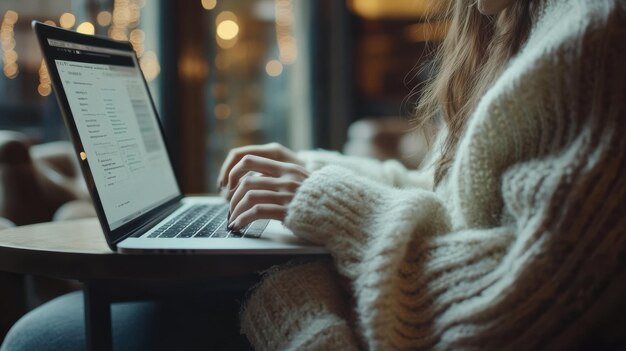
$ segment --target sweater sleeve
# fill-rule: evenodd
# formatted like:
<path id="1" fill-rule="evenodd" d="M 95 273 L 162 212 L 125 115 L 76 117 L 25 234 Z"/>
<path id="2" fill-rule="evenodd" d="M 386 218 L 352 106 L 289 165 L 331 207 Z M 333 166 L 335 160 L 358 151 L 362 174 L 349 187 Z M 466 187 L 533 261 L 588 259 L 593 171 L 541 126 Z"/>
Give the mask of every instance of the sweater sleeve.
<path id="1" fill-rule="evenodd" d="M 626 80 L 613 77 L 621 71 L 626 56 L 622 12 L 614 12 L 607 25 L 581 36 L 581 41 L 568 40 L 554 49 L 549 59 L 516 63 L 523 75 L 513 70 L 485 97 L 459 148 L 450 180 L 454 195 L 453 201 L 444 200 L 434 193 L 418 189 L 399 189 L 372 181 L 344 168 L 328 166 L 314 173 L 304 182 L 290 205 L 285 224 L 300 236 L 329 248 L 339 272 L 350 281 L 360 335 L 370 349 L 569 349 L 586 333 L 575 333 L 579 321 L 587 318 L 598 304 L 603 304 L 615 278 L 624 271 L 626 252 L 626 176 L 625 104 Z M 605 4 L 588 4 L 594 17 Z M 575 51 L 583 58 L 575 61 L 568 55 Z M 560 27 L 579 23 L 578 17 Z"/>
<path id="2" fill-rule="evenodd" d="M 433 188 L 434 173 L 430 167 L 418 170 L 414 170 L 408 169 L 397 160 L 393 160 L 381 161 L 370 158 L 344 155 L 337 152 L 324 150 L 316 150 L 312 151 L 302 151 L 298 153 L 299 157 L 304 160 L 306 169 L 312 172 L 320 169 L 328 165 L 333 165 L 342 167 L 351 170 L 356 173 L 380 183 L 402 188 L 415 187 L 429 190 Z"/>
<path id="3" fill-rule="evenodd" d="M 471 228 L 452 230 L 449 214 L 444 202 L 434 193 L 418 189 L 397 189 L 376 183 L 340 167 L 328 166 L 314 173 L 304 182 L 290 206 L 285 224 L 298 235 L 326 246 L 333 256 L 336 268 L 350 283 L 355 309 L 358 335 L 370 350 L 407 349 L 534 349 L 560 343 L 558 335 L 602 299 L 607 287 L 620 268 L 620 258 L 626 254 L 623 231 L 626 226 L 624 198 L 626 194 L 626 179 L 618 175 L 626 173 L 624 141 L 612 133 L 613 137 L 593 145 L 574 144 L 564 153 L 520 163 L 507 170 L 503 176 L 504 202 L 510 220 L 490 228 Z M 573 335 L 564 342 L 576 343 L 578 335 Z M 589 153 L 589 157 L 570 158 L 582 152 Z"/>
<path id="4" fill-rule="evenodd" d="M 357 319 L 361 338 L 369 349 L 422 349 L 432 347 L 438 340 L 437 334 L 430 329 L 434 317 L 458 301 L 479 294 L 480 288 L 471 283 L 482 279 L 495 268 L 514 234 L 511 228 L 499 228 L 450 234 L 450 219 L 445 205 L 435 193 L 418 189 L 398 189 L 376 183 L 341 167 L 329 166 L 314 173 L 304 182 L 290 206 L 285 224 L 298 235 L 327 247 L 333 256 L 338 271 L 351 282 L 352 293 L 355 298 Z M 442 304 L 433 305 L 433 299 L 442 299 Z"/>

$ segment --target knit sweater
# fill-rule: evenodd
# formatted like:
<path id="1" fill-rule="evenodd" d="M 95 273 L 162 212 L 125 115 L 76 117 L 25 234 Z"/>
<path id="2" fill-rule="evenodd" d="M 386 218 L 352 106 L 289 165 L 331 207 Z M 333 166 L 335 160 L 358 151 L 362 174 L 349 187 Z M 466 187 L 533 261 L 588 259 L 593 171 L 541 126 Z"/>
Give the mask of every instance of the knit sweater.
<path id="1" fill-rule="evenodd" d="M 333 259 L 272 269 L 250 297 L 241 315 L 242 330 L 258 350 L 441 349 L 533 349 L 554 347 L 597 304 L 626 264 L 626 5 L 616 0 L 544 0 L 526 43 L 481 100 L 469 120 L 447 177 L 433 190 L 432 169 L 409 171 L 395 161 L 385 162 L 351 158 L 328 152 L 302 153 L 311 172 L 290 203 L 284 224 L 299 236 L 327 247 Z"/>

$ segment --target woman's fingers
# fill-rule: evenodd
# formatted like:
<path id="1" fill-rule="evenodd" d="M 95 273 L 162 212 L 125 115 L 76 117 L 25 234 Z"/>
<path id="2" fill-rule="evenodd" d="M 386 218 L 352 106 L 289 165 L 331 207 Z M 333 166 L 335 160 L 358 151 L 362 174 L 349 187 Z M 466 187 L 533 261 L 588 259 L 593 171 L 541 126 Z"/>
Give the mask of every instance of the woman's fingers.
<path id="1" fill-rule="evenodd" d="M 241 180 L 236 188 L 229 191 L 225 196 L 230 202 L 230 212 L 232 212 L 237 204 L 238 204 L 248 191 L 255 190 L 262 190 L 291 192 L 294 193 L 300 185 L 300 182 L 296 180 L 284 178 L 280 178 L 257 176 L 247 176 Z"/>
<path id="2" fill-rule="evenodd" d="M 283 205 L 288 204 L 293 197 L 293 193 L 271 191 L 269 190 L 251 190 L 246 192 L 241 201 L 234 205 L 230 215 L 230 221 L 233 222 L 243 213 L 247 211 L 257 204 L 270 204 Z"/>
<path id="3" fill-rule="evenodd" d="M 235 189 L 238 185 L 241 178 L 249 172 L 257 172 L 270 177 L 279 177 L 287 175 L 292 175 L 294 178 L 305 179 L 308 175 L 305 169 L 301 166 L 295 164 L 283 162 L 252 155 L 246 155 L 232 168 L 227 178 L 228 179 L 227 186 L 229 190 Z"/>
<path id="4" fill-rule="evenodd" d="M 287 204 L 294 198 L 292 193 L 277 192 L 266 190 L 252 190 L 247 192 L 231 213 L 230 218 L 229 228 L 236 231 L 240 229 L 244 226 L 258 219 L 274 219 L 282 221 L 287 213 Z"/>
<path id="5" fill-rule="evenodd" d="M 236 148 L 229 152 L 221 168 L 217 181 L 218 188 L 225 187 L 228 181 L 228 177 L 233 167 L 237 164 L 247 155 L 252 155 L 279 161 L 284 161 L 301 165 L 303 165 L 294 152 L 277 143 L 271 143 L 263 145 L 255 145 Z"/>
<path id="6" fill-rule="evenodd" d="M 258 146 L 238 149 L 230 153 L 222 168 L 220 176 L 222 186 L 228 186 L 223 193 L 230 201 L 230 208 L 229 229 L 234 230 L 239 230 L 244 226 L 258 219 L 269 219 L 284 220 L 288 205 L 292 200 L 295 193 L 303 180 L 307 178 L 308 174 L 301 161 L 289 150 L 277 144 L 270 144 L 263 149 Z M 246 176 L 251 173 L 259 173 L 263 176 Z M 282 157 L 288 162 L 275 160 Z M 268 156 L 264 157 L 257 154 Z"/>
<path id="7" fill-rule="evenodd" d="M 233 149 L 229 152 L 225 160 L 222 165 L 220 172 L 218 176 L 218 187 L 222 187 L 226 185 L 228 175 L 233 166 L 237 164 L 245 155 L 251 155 L 262 156 L 267 157 L 266 153 L 267 145 L 252 145 L 250 146 L 246 146 Z"/>

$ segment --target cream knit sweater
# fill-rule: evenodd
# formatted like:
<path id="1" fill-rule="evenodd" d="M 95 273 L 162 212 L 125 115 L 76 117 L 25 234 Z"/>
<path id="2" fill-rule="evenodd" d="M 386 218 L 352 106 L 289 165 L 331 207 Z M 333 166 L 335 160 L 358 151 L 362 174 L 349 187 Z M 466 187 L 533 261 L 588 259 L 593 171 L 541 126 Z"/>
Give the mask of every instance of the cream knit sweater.
<path id="1" fill-rule="evenodd" d="M 305 153 L 311 174 L 298 191 L 289 208 L 285 224 L 298 235 L 329 248 L 332 260 L 273 269 L 251 296 L 242 314 L 242 330 L 258 350 L 445 349 L 533 349 L 558 346 L 566 332 L 577 325 L 625 268 L 626 255 L 626 6 L 617 0 L 545 0 L 525 46 L 479 103 L 469 122 L 447 179 L 433 191 L 431 169 L 419 172 L 406 170 L 398 163 L 349 158 L 328 152 Z M 576 340 L 577 332 L 565 341 Z"/>

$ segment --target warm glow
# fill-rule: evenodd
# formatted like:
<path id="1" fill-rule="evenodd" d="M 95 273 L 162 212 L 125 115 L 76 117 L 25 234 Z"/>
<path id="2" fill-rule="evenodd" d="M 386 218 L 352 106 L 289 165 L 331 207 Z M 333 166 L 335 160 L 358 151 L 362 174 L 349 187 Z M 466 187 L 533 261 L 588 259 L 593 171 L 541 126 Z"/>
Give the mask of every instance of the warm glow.
<path id="1" fill-rule="evenodd" d="M 112 39 L 117 40 L 128 40 L 128 38 L 124 30 L 118 27 L 111 27 L 109 30 L 109 35 Z"/>
<path id="2" fill-rule="evenodd" d="M 445 7 L 447 1 L 417 0 L 413 0 L 409 1 L 405 0 L 348 0 L 348 5 L 350 9 L 358 15 L 370 19 L 393 18 L 423 18 L 433 14 L 440 13 Z"/>
<path id="3" fill-rule="evenodd" d="M 3 58 L 5 62 L 16 62 L 18 58 L 17 52 L 16 52 L 12 50 L 10 51 L 8 51 L 3 54 Z"/>
<path id="4" fill-rule="evenodd" d="M 18 67 L 16 63 L 11 63 L 9 64 L 5 64 L 4 68 L 3 70 L 6 76 L 10 79 L 14 79 L 18 75 L 19 71 Z"/>
<path id="5" fill-rule="evenodd" d="M 4 16 L 4 20 L 6 24 L 12 25 L 16 23 L 19 17 L 17 13 L 18 12 L 16 12 L 12 10 L 7 10 Z"/>
<path id="6" fill-rule="evenodd" d="M 9 9 L 4 15 L 0 29 L 0 48 L 2 49 L 3 71 L 6 77 L 10 79 L 17 77 L 19 73 L 19 69 L 17 61 L 19 56 L 15 50 L 15 44 L 16 46 L 14 27 L 18 19 L 18 13 Z"/>
<path id="7" fill-rule="evenodd" d="M 216 18 L 216 23 L 218 24 L 222 22 L 227 20 L 231 20 L 235 22 L 237 22 L 237 17 L 233 12 L 229 11 L 223 11 L 219 13 Z"/>
<path id="8" fill-rule="evenodd" d="M 408 40 L 415 42 L 422 42 L 439 41 L 443 40 L 447 32 L 449 26 L 449 22 L 439 21 L 441 22 L 436 22 L 420 23 L 414 24 L 407 27 L 405 33 Z"/>
<path id="9" fill-rule="evenodd" d="M 234 40 L 225 40 L 221 38 L 218 36 L 216 41 L 220 48 L 225 49 L 229 49 L 234 47 L 237 43 L 236 37 Z"/>
<path id="10" fill-rule="evenodd" d="M 50 85 L 48 85 L 40 84 L 37 90 L 40 95 L 45 97 L 46 96 L 50 95 L 51 91 L 51 89 Z"/>
<path id="11" fill-rule="evenodd" d="M 275 0 L 275 11 L 276 17 L 275 21 L 276 39 L 278 45 L 279 57 L 280 62 L 284 64 L 291 64 L 295 63 L 298 55 L 297 42 L 294 33 L 293 25 L 295 21 L 293 10 L 292 0 Z"/>
<path id="12" fill-rule="evenodd" d="M 12 29 L 9 31 L 4 31 L 2 32 L 7 33 L 6 35 L 7 39 L 3 38 L 2 39 L 2 49 L 6 51 L 4 52 L 9 52 L 14 51 L 16 43 L 15 40 L 14 36 L 14 32 Z"/>
<path id="13" fill-rule="evenodd" d="M 239 31 L 239 26 L 235 21 L 231 20 L 226 20 L 219 23 L 217 27 L 217 34 L 221 39 L 228 40 L 232 40 L 238 35 Z"/>
<path id="14" fill-rule="evenodd" d="M 179 63 L 179 71 L 180 75 L 186 79 L 201 80 L 205 79 L 208 75 L 209 71 L 209 66 L 204 57 L 197 52 L 193 51 L 189 51 L 182 54 Z"/>
<path id="15" fill-rule="evenodd" d="M 114 25 L 127 27 L 129 23 L 131 15 L 131 11 L 129 7 L 127 5 L 125 6 L 120 3 L 120 6 L 115 6 L 114 9 L 112 17 L 112 21 Z"/>
<path id="16" fill-rule="evenodd" d="M 220 103 L 215 106 L 214 111 L 215 117 L 218 119 L 225 119 L 231 116 L 231 110 L 230 106 L 224 103 Z"/>
<path id="17" fill-rule="evenodd" d="M 283 71 L 283 66 L 281 62 L 277 60 L 272 60 L 267 63 L 265 68 L 268 75 L 272 77 L 276 77 L 280 75 Z"/>
<path id="18" fill-rule="evenodd" d="M 70 28 L 75 25 L 76 20 L 75 16 L 73 14 L 69 13 L 63 13 L 60 17 L 60 18 L 59 22 L 61 27 L 66 28 Z"/>
<path id="19" fill-rule="evenodd" d="M 145 33 L 143 30 L 139 29 L 133 29 L 135 30 L 131 31 L 129 38 L 132 43 L 142 43 L 145 39 Z"/>
<path id="20" fill-rule="evenodd" d="M 89 22 L 83 22 L 77 27 L 76 31 L 83 34 L 87 34 L 91 35 L 95 34 L 95 28 L 93 24 Z"/>
<path id="21" fill-rule="evenodd" d="M 137 28 L 137 29 L 132 30 L 129 36 L 129 40 L 131 43 L 138 57 L 140 57 L 143 55 L 145 47 L 144 46 L 145 36 L 145 32 L 142 30 Z"/>
<path id="22" fill-rule="evenodd" d="M 211 10 L 215 8 L 217 4 L 217 1 L 215 0 L 201 0 L 202 7 L 207 10 Z"/>
<path id="23" fill-rule="evenodd" d="M 218 70 L 227 70 L 230 66 L 231 62 L 228 58 L 224 52 L 218 52 L 216 56 L 215 57 L 215 65 Z"/>
<path id="24" fill-rule="evenodd" d="M 45 24 L 53 26 L 56 26 L 56 23 L 54 21 L 50 20 L 47 20 L 43 23 Z"/>
<path id="25" fill-rule="evenodd" d="M 159 75 L 160 71 L 160 65 L 157 57 L 155 53 L 151 51 L 147 51 L 140 59 L 139 64 L 140 62 L 140 67 L 147 81 L 151 81 L 155 79 Z"/>
<path id="26" fill-rule="evenodd" d="M 38 93 L 42 96 L 46 96 L 50 95 L 51 91 L 51 82 L 50 78 L 45 61 L 46 60 L 42 60 L 39 70 L 39 85 L 37 89 Z"/>
<path id="27" fill-rule="evenodd" d="M 129 23 L 133 26 L 138 26 L 141 13 L 140 15 L 140 7 L 135 3 L 131 3 L 129 7 Z"/>
<path id="28" fill-rule="evenodd" d="M 218 14 L 216 18 L 216 39 L 217 43 L 221 48 L 225 49 L 229 49 L 235 46 L 237 42 L 237 36 L 240 30 L 239 26 L 237 23 L 237 19 L 236 15 L 232 12 L 228 11 L 223 11 Z"/>
<path id="29" fill-rule="evenodd" d="M 106 26 L 110 25 L 112 20 L 112 16 L 110 12 L 106 11 L 101 11 L 97 16 L 97 23 L 101 26 Z"/>

